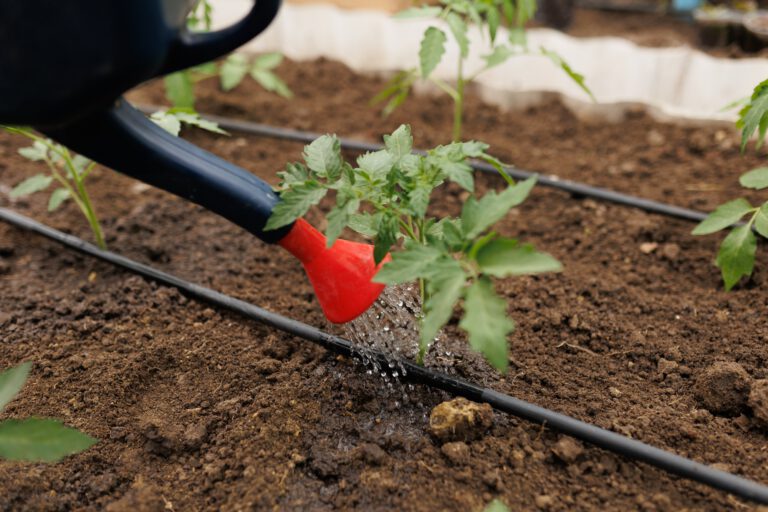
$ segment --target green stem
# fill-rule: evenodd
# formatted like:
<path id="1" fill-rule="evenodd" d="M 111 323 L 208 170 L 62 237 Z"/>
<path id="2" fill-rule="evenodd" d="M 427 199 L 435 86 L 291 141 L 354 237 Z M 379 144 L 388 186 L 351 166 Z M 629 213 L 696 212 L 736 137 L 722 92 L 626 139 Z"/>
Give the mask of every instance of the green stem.
<path id="1" fill-rule="evenodd" d="M 78 196 L 82 203 L 79 205 L 88 222 L 93 233 L 97 244 L 100 249 L 105 250 L 107 247 L 104 239 L 103 232 L 97 217 L 93 206 L 84 184 L 82 177 L 78 173 L 70 154 L 68 150 L 65 149 L 59 153 L 64 159 L 70 174 L 75 184 Z"/>
<path id="2" fill-rule="evenodd" d="M 452 137 L 454 142 L 460 142 L 462 134 L 463 112 L 463 108 L 465 87 L 465 83 L 463 73 L 463 59 L 460 57 L 458 61 L 457 80 L 456 96 L 454 98 L 454 112 L 453 133 Z"/>

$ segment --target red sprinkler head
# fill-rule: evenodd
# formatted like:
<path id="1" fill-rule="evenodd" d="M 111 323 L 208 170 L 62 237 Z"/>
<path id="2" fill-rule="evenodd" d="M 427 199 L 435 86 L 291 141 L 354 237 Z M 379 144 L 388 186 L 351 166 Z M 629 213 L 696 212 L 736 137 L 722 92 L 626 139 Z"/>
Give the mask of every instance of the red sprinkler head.
<path id="1" fill-rule="evenodd" d="M 366 311 L 380 295 L 386 285 L 372 282 L 372 279 L 383 263 L 389 260 L 389 254 L 379 266 L 374 263 L 373 246 L 338 239 L 330 249 L 326 247 L 326 237 L 303 219 L 298 219 L 288 234 L 278 243 L 299 259 L 302 263 L 325 315 L 332 323 L 343 323 L 351 321 Z"/>

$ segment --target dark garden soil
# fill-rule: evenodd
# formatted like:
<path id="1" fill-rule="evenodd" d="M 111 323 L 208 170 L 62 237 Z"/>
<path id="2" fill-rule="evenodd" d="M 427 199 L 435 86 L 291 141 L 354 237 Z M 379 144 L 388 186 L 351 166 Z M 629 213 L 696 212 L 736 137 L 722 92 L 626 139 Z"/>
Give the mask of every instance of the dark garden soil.
<path id="1" fill-rule="evenodd" d="M 750 510 L 752 505 L 595 448 L 574 446 L 549 429 L 497 413 L 492 428 L 464 445 L 443 446 L 428 434 L 428 414 L 447 396 L 418 387 L 388 386 L 363 368 L 311 344 L 219 310 L 0 223 L 0 363 L 5 367 L 29 360 L 36 363 L 27 387 L 0 417 L 56 416 L 100 439 L 95 447 L 58 465 L 0 464 L 0 510 L 477 510 L 497 496 L 515 510 Z M 755 276 L 731 293 L 723 292 L 713 260 L 718 237 L 692 237 L 689 223 L 538 188 L 528 202 L 501 222 L 500 232 L 527 240 L 562 259 L 563 274 L 507 280 L 498 284 L 519 327 L 511 337 L 510 373 L 502 378 L 465 352 L 453 357 L 451 372 L 494 388 L 757 480 L 768 482 L 768 434 L 744 403 L 746 388 L 727 378 L 739 372 L 726 366 L 722 380 L 711 373 L 720 361 L 740 364 L 750 379 L 768 378 L 768 256 L 761 246 Z M 496 155 L 519 166 L 698 209 L 709 209 L 740 194 L 737 176 L 763 160 L 739 154 L 737 134 L 729 129 L 683 127 L 656 123 L 640 111 L 629 111 L 623 124 L 583 123 L 556 102 L 512 114 L 469 100 L 466 135 L 490 142 Z M 211 213 L 101 168 L 90 185 L 112 250 L 313 325 L 327 326 L 298 264 L 278 248 L 267 246 Z M 443 98 L 417 98 L 386 121 L 366 103 L 383 84 L 379 79 L 357 76 L 338 63 L 286 63 L 279 69 L 297 95 L 292 102 L 276 98 L 249 82 L 225 95 L 209 82 L 200 85 L 200 111 L 371 140 L 410 120 L 419 147 L 445 142 L 450 132 L 449 105 Z M 72 204 L 48 216 L 45 193 L 12 202 L 7 195 L 10 186 L 41 169 L 15 155 L 23 141 L 3 134 L 0 138 L 0 203 L 87 239 L 90 233 Z M 236 134 L 225 137 L 190 131 L 185 137 L 275 183 L 275 174 L 286 161 L 300 159 L 301 145 Z M 436 208 L 456 214 L 466 196 L 449 186 Z M 133 95 L 142 102 L 161 102 L 161 90 L 156 83 Z M 727 414 L 706 411 L 700 400 L 724 401 Z M 502 185 L 496 176 L 478 177 L 481 190 Z M 447 335 L 460 337 L 454 321 Z M 322 227 L 317 211 L 309 219 Z"/>

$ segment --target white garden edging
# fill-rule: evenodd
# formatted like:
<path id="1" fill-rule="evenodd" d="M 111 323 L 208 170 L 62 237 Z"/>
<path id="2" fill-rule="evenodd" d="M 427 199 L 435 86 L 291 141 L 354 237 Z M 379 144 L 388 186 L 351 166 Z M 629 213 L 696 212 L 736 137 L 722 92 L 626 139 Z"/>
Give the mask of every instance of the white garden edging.
<path id="1" fill-rule="evenodd" d="M 581 90 L 546 58 L 539 56 L 516 57 L 480 76 L 476 81 L 481 95 L 489 102 L 507 107 L 527 101 L 545 92 L 561 94 L 572 107 L 605 115 L 611 110 L 607 105 L 638 103 L 650 106 L 650 110 L 670 117 L 733 121 L 736 113 L 719 111 L 727 104 L 748 95 L 758 82 L 768 77 L 768 59 L 718 59 L 688 47 L 668 48 L 644 48 L 619 38 L 574 38 L 550 29 L 537 29 L 529 31 L 529 45 L 533 50 L 542 46 L 557 52 L 576 70 L 584 75 L 600 105 L 593 105 Z M 278 51 L 295 60 L 305 60 L 323 57 L 339 61 L 360 73 L 387 73 L 416 66 L 418 49 L 423 31 L 432 22 L 424 20 L 399 20 L 384 12 L 364 10 L 343 10 L 330 5 L 300 5 L 284 4 L 278 17 L 265 32 L 245 47 L 248 52 Z M 226 25 L 241 17 L 251 4 L 251 0 L 214 0 L 217 25 Z M 452 76 L 457 48 L 449 43 L 447 54 L 435 75 L 448 80 Z M 473 50 L 468 67 L 470 72 L 481 65 L 480 55 L 485 47 L 476 31 L 471 36 Z"/>

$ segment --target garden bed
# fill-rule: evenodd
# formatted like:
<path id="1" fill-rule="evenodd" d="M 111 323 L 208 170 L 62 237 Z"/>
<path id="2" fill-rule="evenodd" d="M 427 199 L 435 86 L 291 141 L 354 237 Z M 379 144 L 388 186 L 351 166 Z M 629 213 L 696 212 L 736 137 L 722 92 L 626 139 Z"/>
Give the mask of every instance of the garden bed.
<path id="1" fill-rule="evenodd" d="M 733 498 L 590 447 L 564 457 L 555 432 L 496 413 L 493 429 L 469 445 L 469 457 L 449 459 L 426 430 L 428 411 L 446 396 L 420 388 L 390 387 L 358 366 L 314 346 L 208 306 L 15 229 L 0 224 L 0 360 L 13 364 L 26 359 L 37 363 L 26 389 L 5 413 L 56 416 L 102 440 L 93 449 L 53 466 L 0 463 L 0 509 L 150 510 L 255 509 L 474 510 L 498 496 L 514 510 L 659 510 L 744 508 Z M 752 280 L 732 293 L 723 293 L 714 260 L 717 237 L 691 237 L 688 223 L 538 188 L 526 204 L 500 224 L 503 234 L 519 236 L 558 257 L 566 266 L 563 274 L 505 280 L 499 285 L 519 326 L 511 338 L 511 371 L 503 379 L 465 352 L 448 358 L 453 373 L 499 390 L 762 482 L 767 480 L 766 434 L 747 413 L 725 418 L 702 410 L 694 397 L 693 384 L 715 361 L 739 362 L 753 378 L 766 378 L 768 257 L 761 250 Z M 761 162 L 761 157 L 738 155 L 738 135 L 730 129 L 682 127 L 655 123 L 639 110 L 628 111 L 622 124 L 583 123 L 556 102 L 512 114 L 469 100 L 466 134 L 491 143 L 493 153 L 517 166 L 705 211 L 740 194 L 737 175 Z M 209 212 L 100 168 L 93 177 L 92 192 L 112 249 L 191 280 L 317 326 L 326 326 L 298 263 Z M 414 98 L 386 121 L 366 103 L 383 86 L 380 80 L 356 75 L 337 63 L 286 63 L 280 71 L 296 94 L 294 101 L 279 100 L 248 83 L 225 95 L 208 82 L 201 85 L 200 111 L 375 141 L 402 122 L 412 123 L 417 146 L 429 147 L 450 137 L 450 109 L 443 98 Z M 190 131 L 187 138 L 275 183 L 275 172 L 301 155 L 301 144 L 235 134 L 228 138 Z M 48 217 L 43 195 L 10 203 L 4 188 L 0 203 L 88 239 L 88 229 L 72 205 Z M 23 141 L 2 134 L 0 138 L 0 183 L 8 187 L 36 171 L 36 166 L 15 155 Z M 455 214 L 465 197 L 450 186 L 438 208 Z M 134 93 L 134 100 L 155 104 L 163 98 L 160 87 L 152 85 Z M 501 185 L 496 177 L 478 177 L 480 190 Z M 450 325 L 448 336 L 459 337 L 457 326 Z"/>

